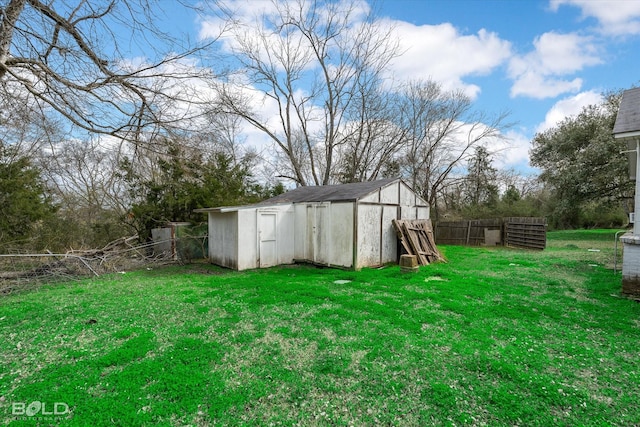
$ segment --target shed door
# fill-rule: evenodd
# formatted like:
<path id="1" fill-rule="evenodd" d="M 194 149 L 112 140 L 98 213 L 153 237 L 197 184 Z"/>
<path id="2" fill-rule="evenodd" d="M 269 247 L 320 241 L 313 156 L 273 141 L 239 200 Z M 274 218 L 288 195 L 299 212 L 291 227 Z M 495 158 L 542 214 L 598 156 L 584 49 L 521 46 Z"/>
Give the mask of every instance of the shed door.
<path id="1" fill-rule="evenodd" d="M 329 264 L 330 254 L 330 228 L 331 224 L 329 212 L 329 204 L 307 205 L 307 220 L 308 254 L 309 260 L 319 264 Z"/>
<path id="2" fill-rule="evenodd" d="M 259 263 L 259 267 L 269 267 L 277 264 L 277 242 L 276 238 L 277 234 L 276 229 L 276 213 L 268 213 L 258 212 L 258 231 L 259 245 L 258 249 Z"/>

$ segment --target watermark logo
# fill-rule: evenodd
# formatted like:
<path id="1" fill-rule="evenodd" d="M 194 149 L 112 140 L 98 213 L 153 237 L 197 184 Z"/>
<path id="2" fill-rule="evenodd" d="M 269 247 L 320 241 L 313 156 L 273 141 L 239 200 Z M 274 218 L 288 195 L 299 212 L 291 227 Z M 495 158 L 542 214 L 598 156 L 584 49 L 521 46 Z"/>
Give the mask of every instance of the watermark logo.
<path id="1" fill-rule="evenodd" d="M 61 402 L 54 402 L 52 403 L 48 402 L 34 401 L 28 404 L 25 402 L 14 402 L 12 405 L 12 415 L 22 420 L 35 419 L 47 420 L 53 418 L 60 418 L 69 414 L 70 410 L 68 404 Z"/>

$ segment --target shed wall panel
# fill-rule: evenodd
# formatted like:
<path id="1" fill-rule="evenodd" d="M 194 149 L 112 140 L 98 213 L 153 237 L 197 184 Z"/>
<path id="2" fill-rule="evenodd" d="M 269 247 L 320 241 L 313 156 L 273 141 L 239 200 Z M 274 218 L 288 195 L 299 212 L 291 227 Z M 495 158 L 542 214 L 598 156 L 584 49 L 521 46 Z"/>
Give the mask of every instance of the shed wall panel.
<path id="1" fill-rule="evenodd" d="M 328 265 L 331 263 L 332 243 L 332 224 L 333 220 L 331 212 L 331 208 L 332 204 L 327 202 L 317 203 L 312 203 L 296 204 L 296 228 L 293 232 L 297 234 L 295 241 L 297 245 L 296 254 L 294 258 L 323 265 Z"/>
<path id="2" fill-rule="evenodd" d="M 353 264 L 354 218 L 353 209 L 354 211 L 354 203 L 333 203 L 331 206 L 331 215 L 332 219 L 331 228 L 331 251 L 329 255 L 329 263 L 332 265 L 350 268 Z"/>
<path id="3" fill-rule="evenodd" d="M 313 210 L 313 214 L 308 213 L 308 215 L 313 215 L 313 222 L 308 224 L 312 227 L 311 232 L 313 236 L 311 241 L 313 246 L 313 262 L 324 265 L 328 265 L 330 262 L 330 256 L 332 251 L 331 232 L 332 223 L 331 210 L 331 204 L 327 203 L 319 203 L 308 207 Z"/>
<path id="4" fill-rule="evenodd" d="M 279 210 L 277 218 L 277 228 L 278 264 L 290 264 L 294 262 L 295 256 L 295 212 L 293 206 L 289 205 L 290 206 L 284 206 Z"/>
<path id="5" fill-rule="evenodd" d="M 401 206 L 400 209 L 400 218 L 397 219 L 405 219 L 409 220 L 418 219 L 417 216 L 417 208 L 414 206 Z"/>
<path id="6" fill-rule="evenodd" d="M 429 219 L 430 217 L 430 211 L 428 207 L 417 207 L 417 218 L 415 219 Z"/>
<path id="7" fill-rule="evenodd" d="M 307 224 L 307 205 L 303 203 L 294 204 L 294 232 L 292 232 L 294 241 L 294 259 L 299 260 L 309 260 L 308 248 L 308 242 L 306 230 Z"/>
<path id="8" fill-rule="evenodd" d="M 397 218 L 398 209 L 394 206 L 383 206 L 381 229 L 382 234 L 381 239 L 381 253 L 380 264 L 384 264 L 398 261 L 398 257 L 397 236 L 392 225 L 392 220 Z"/>
<path id="9" fill-rule="evenodd" d="M 382 206 L 378 205 L 368 205 L 360 204 L 358 207 L 358 222 L 357 226 L 358 246 L 358 256 L 356 268 L 379 265 L 380 261 L 381 222 Z"/>
<path id="10" fill-rule="evenodd" d="M 309 262 L 315 262 L 316 258 L 316 251 L 317 241 L 315 229 L 316 225 L 316 211 L 314 202 L 305 204 L 306 216 L 305 215 L 306 220 L 304 227 L 300 232 L 304 233 L 306 242 L 305 249 L 305 260 Z"/>
<path id="11" fill-rule="evenodd" d="M 380 202 L 384 204 L 391 204 L 398 205 L 400 201 L 399 198 L 399 187 L 397 182 L 392 184 L 385 187 L 380 190 Z"/>
<path id="12" fill-rule="evenodd" d="M 209 257 L 211 262 L 224 267 L 238 269 L 238 229 L 237 212 L 219 213 L 209 212 L 208 228 L 209 236 L 208 242 L 209 250 Z"/>
<path id="13" fill-rule="evenodd" d="M 292 205 L 238 210 L 239 260 L 238 270 L 243 270 L 282 264 L 288 264 L 293 262 L 295 250 L 294 234 L 295 226 L 295 217 Z"/>
<path id="14" fill-rule="evenodd" d="M 258 268 L 258 246 L 257 223 L 257 209 L 244 209 L 237 211 L 237 220 L 238 240 L 237 238 L 238 264 L 237 269 L 241 270 Z"/>
<path id="15" fill-rule="evenodd" d="M 397 261 L 397 240 L 391 224 L 391 219 L 429 219 L 429 210 L 425 202 L 419 197 L 402 181 L 397 181 L 380 188 L 354 202 L 337 201 L 315 202 L 298 202 L 285 205 L 276 204 L 237 208 L 232 211 L 210 212 L 209 231 L 209 251 L 212 262 L 240 270 L 260 267 L 261 255 L 268 253 L 270 257 L 262 266 L 291 263 L 295 260 L 301 260 L 349 268 L 359 268 Z"/>
<path id="16" fill-rule="evenodd" d="M 430 215 L 429 208 L 425 207 L 415 206 L 402 206 L 400 209 L 400 219 L 406 219 L 410 220 L 419 219 L 429 219 Z"/>
<path id="17" fill-rule="evenodd" d="M 416 196 L 414 192 L 404 183 L 400 183 L 400 206 L 416 206 Z"/>
<path id="18" fill-rule="evenodd" d="M 361 198 L 360 201 L 364 203 L 379 203 L 380 200 L 379 195 L 379 191 L 376 191 L 371 194 Z"/>

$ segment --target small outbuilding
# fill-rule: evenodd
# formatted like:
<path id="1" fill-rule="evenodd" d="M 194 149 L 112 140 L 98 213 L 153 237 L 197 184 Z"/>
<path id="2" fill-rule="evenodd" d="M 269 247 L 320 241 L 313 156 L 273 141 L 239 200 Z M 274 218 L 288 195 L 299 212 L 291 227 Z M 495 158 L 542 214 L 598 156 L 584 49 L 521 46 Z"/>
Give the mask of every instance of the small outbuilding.
<path id="1" fill-rule="evenodd" d="M 252 269 L 297 262 L 307 262 L 322 265 L 357 269 L 397 262 L 400 256 L 397 237 L 392 225 L 393 219 L 429 219 L 429 206 L 401 178 L 367 182 L 325 186 L 313 186 L 301 187 L 254 205 L 235 207 L 220 207 L 197 210 L 208 213 L 209 255 L 211 263 L 238 270 Z"/>

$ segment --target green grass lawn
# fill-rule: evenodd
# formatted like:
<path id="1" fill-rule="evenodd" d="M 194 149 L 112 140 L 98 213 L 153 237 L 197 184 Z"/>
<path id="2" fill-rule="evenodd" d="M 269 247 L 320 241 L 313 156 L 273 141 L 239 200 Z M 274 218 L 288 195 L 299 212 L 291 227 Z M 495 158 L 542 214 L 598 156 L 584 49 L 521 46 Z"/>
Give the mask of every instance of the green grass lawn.
<path id="1" fill-rule="evenodd" d="M 37 290 L 0 297 L 0 421 L 20 425 L 132 426 L 143 425 L 297 425 L 311 426 L 414 425 L 517 425 L 521 426 L 640 425 L 640 304 L 620 296 L 621 276 L 610 269 L 613 264 L 614 230 L 549 233 L 548 249 L 538 252 L 500 248 L 441 247 L 449 262 L 423 267 L 416 274 L 401 274 L 396 266 L 357 272 L 296 266 L 238 273 L 202 264 L 112 275 L 96 279 L 44 287 Z"/>

